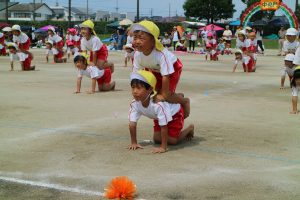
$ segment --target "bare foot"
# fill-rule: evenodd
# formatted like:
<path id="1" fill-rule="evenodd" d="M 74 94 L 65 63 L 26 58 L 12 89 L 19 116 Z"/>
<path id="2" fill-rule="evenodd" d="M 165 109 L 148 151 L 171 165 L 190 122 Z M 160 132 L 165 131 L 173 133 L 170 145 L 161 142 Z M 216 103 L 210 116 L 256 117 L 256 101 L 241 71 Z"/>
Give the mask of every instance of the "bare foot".
<path id="1" fill-rule="evenodd" d="M 190 125 L 189 125 L 188 129 L 190 129 L 190 132 L 186 135 L 186 139 L 187 141 L 191 141 L 194 137 L 194 125 L 192 124 Z"/>
<path id="2" fill-rule="evenodd" d="M 190 99 L 188 98 L 186 98 L 187 102 L 183 105 L 184 111 L 184 118 L 185 120 L 188 116 L 189 118 L 190 112 Z"/>

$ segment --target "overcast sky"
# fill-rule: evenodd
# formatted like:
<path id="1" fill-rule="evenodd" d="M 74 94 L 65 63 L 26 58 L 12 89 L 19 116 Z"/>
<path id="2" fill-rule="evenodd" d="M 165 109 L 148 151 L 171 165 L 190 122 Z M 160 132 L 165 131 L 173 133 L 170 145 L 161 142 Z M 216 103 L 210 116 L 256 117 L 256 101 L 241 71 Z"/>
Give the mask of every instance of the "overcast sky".
<path id="1" fill-rule="evenodd" d="M 145 15 L 149 16 L 152 8 L 152 15 L 165 16 L 169 16 L 169 3 L 171 6 L 171 14 L 173 17 L 176 13 L 179 15 L 184 15 L 184 12 L 182 6 L 186 0 L 140 0 L 140 11 L 142 16 Z M 93 11 L 101 10 L 116 11 L 117 3 L 118 2 L 119 11 L 125 12 L 127 11 L 132 12 L 136 12 L 136 0 L 76 0 L 72 0 L 72 6 L 77 7 L 86 7 L 88 1 L 89 3 L 89 7 L 93 9 Z M 237 11 L 234 15 L 234 18 L 238 18 L 240 16 L 240 12 L 245 8 L 245 4 L 242 3 L 241 0 L 233 0 L 233 2 Z M 48 5 L 53 6 L 58 1 L 60 5 L 67 6 L 68 4 L 68 0 L 40 0 L 36 0 L 36 2 L 42 1 L 47 3 Z M 282 0 L 287 4 L 294 10 L 295 0 Z M 28 2 L 33 2 L 33 0 L 14 0 L 12 1 L 23 2 L 21 3 Z"/>

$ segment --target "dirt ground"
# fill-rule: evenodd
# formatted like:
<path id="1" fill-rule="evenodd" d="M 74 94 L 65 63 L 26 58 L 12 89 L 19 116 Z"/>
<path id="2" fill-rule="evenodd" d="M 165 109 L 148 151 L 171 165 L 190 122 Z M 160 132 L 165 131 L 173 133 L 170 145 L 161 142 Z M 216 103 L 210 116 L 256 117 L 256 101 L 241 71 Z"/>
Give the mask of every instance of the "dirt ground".
<path id="1" fill-rule="evenodd" d="M 267 55 L 259 57 L 257 72 L 251 74 L 241 73 L 241 65 L 235 74 L 231 73 L 233 62 L 233 56 L 222 56 L 218 62 L 205 61 L 203 55 L 177 55 L 185 64 L 178 90 L 191 99 L 191 116 L 186 120 L 186 124 L 195 123 L 195 139 L 191 142 L 185 142 L 177 146 L 170 146 L 167 153 L 160 155 L 150 154 L 153 146 L 146 141 L 152 139 L 152 120 L 141 118 L 138 129 L 138 138 L 145 146 L 144 150 L 130 152 L 125 149 L 130 143 L 127 116 L 131 99 L 129 83 L 130 67 L 123 68 L 123 52 L 111 52 L 108 58 L 117 64 L 113 78 L 117 83 L 116 92 L 90 94 L 74 94 L 76 82 L 76 71 L 71 61 L 66 64 L 45 64 L 44 50 L 33 50 L 38 71 L 31 72 L 9 71 L 8 57 L 0 57 L 0 199 L 10 200 L 41 199 L 103 199 L 104 188 L 113 177 L 126 175 L 136 183 L 139 199 L 156 200 L 174 199 L 203 200 L 267 200 L 296 200 L 300 198 L 300 115 L 290 115 L 291 103 L 291 93 L 287 83 L 284 91 L 279 90 L 280 80 L 279 71 L 283 64 L 283 58 L 274 56 L 277 52 L 267 51 Z M 84 77 L 82 91 L 89 89 L 91 81 Z M 15 69 L 20 69 L 18 64 Z"/>

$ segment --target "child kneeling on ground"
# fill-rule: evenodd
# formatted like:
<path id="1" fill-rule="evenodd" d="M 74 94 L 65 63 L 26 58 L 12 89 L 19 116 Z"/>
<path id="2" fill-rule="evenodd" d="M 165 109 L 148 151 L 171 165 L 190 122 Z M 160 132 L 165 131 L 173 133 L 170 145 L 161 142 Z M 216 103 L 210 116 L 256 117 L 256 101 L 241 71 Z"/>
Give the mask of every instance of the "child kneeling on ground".
<path id="1" fill-rule="evenodd" d="M 54 63 L 65 63 L 67 62 L 67 58 L 64 57 L 64 52 L 62 51 L 60 51 L 55 48 L 53 48 L 53 42 L 50 40 L 49 39 L 46 43 L 46 60 L 48 64 L 49 59 L 49 55 L 52 54 L 53 54 L 53 59 Z"/>
<path id="2" fill-rule="evenodd" d="M 137 143 L 137 122 L 142 115 L 154 120 L 154 133 L 153 138 L 154 142 L 161 144 L 159 148 L 155 148 L 152 153 L 163 153 L 167 151 L 167 144 L 175 145 L 184 139 L 189 140 L 193 139 L 194 133 L 194 125 L 189 125 L 187 129 L 183 129 L 184 123 L 184 109 L 182 105 L 178 104 L 174 104 L 166 102 L 161 102 L 155 103 L 155 99 L 157 93 L 155 89 L 157 80 L 151 71 L 140 70 L 131 74 L 131 82 L 132 94 L 134 98 L 130 106 L 129 119 L 129 127 L 131 138 L 131 145 L 127 148 L 130 150 L 135 150 L 143 147 Z"/>
<path id="3" fill-rule="evenodd" d="M 31 63 L 33 56 L 30 52 L 26 53 L 19 51 L 17 44 L 13 43 L 11 43 L 7 45 L 7 46 L 9 50 L 10 55 L 10 59 L 11 71 L 15 70 L 14 69 L 14 61 L 20 61 L 21 65 L 23 71 L 26 71 L 35 70 L 35 66 L 31 66 Z"/>
<path id="4" fill-rule="evenodd" d="M 284 86 L 286 75 L 290 76 L 289 77 L 289 82 L 290 82 L 293 76 L 295 68 L 296 65 L 294 64 L 293 63 L 295 56 L 294 54 L 287 54 L 284 61 L 285 66 L 282 68 L 281 73 L 281 85 L 280 89 L 284 89 Z"/>
<path id="5" fill-rule="evenodd" d="M 99 91 L 107 91 L 114 90 L 115 88 L 115 82 L 111 80 L 111 72 L 110 68 L 103 69 L 101 70 L 95 66 L 90 66 L 89 63 L 89 59 L 87 54 L 83 53 L 79 54 L 79 53 L 75 55 L 74 60 L 75 66 L 77 67 L 78 71 L 77 85 L 77 89 L 75 93 L 80 93 L 81 87 L 82 76 L 84 75 L 92 79 L 92 85 L 91 90 L 86 93 L 91 94 L 95 93 L 96 89 L 96 82 L 98 83 L 98 87 Z"/>

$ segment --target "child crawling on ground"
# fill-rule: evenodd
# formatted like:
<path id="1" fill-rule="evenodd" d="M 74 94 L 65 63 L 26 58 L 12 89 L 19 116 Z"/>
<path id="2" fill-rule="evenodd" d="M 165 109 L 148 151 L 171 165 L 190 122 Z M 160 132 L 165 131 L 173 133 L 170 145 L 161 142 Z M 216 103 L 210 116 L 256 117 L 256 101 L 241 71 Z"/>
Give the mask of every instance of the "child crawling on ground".
<path id="1" fill-rule="evenodd" d="M 28 71 L 35 70 L 35 66 L 31 66 L 31 61 L 33 57 L 32 52 L 24 53 L 20 51 L 19 50 L 17 44 L 13 43 L 11 43 L 7 45 L 9 50 L 10 55 L 10 59 L 11 71 L 15 70 L 14 69 L 14 61 L 19 61 L 21 65 L 22 69 L 22 71 Z"/>
<path id="2" fill-rule="evenodd" d="M 78 71 L 77 85 L 77 89 L 75 93 L 80 93 L 81 87 L 81 83 L 83 75 L 84 75 L 92 79 L 92 83 L 91 90 L 86 93 L 90 94 L 94 94 L 96 91 L 96 82 L 98 83 L 98 87 L 99 91 L 107 91 L 114 90 L 115 88 L 115 82 L 110 80 L 112 76 L 110 68 L 100 69 L 98 67 L 89 65 L 89 59 L 87 54 L 83 53 L 79 54 L 79 53 L 75 55 L 74 60 L 75 66 L 77 67 Z"/>
<path id="3" fill-rule="evenodd" d="M 156 78 L 152 72 L 147 71 L 143 70 L 138 70 L 140 71 L 132 73 L 131 77 L 131 81 L 132 95 L 134 99 L 130 105 L 129 120 L 129 127 L 131 138 L 131 145 L 127 148 L 130 150 L 136 150 L 143 147 L 137 143 L 137 122 L 142 115 L 154 120 L 154 133 L 153 138 L 154 142 L 162 144 L 151 152 L 155 153 L 165 153 L 167 150 L 167 144 L 174 145 L 178 144 L 181 140 L 191 140 L 194 136 L 194 125 L 190 125 L 185 129 L 183 129 L 184 123 L 184 110 L 183 106 L 178 103 L 174 104 L 166 102 L 161 102 L 155 103 L 156 93 Z"/>

